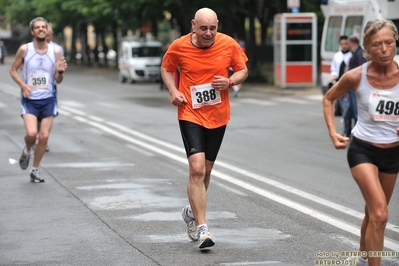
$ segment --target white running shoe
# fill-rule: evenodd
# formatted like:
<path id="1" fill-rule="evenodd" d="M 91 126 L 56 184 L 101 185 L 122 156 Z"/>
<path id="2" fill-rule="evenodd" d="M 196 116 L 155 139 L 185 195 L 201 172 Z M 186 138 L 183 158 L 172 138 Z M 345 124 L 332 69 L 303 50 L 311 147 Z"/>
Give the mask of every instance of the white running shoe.
<path id="1" fill-rule="evenodd" d="M 200 233 L 199 242 L 199 248 L 201 249 L 205 248 L 209 248 L 215 245 L 214 239 L 209 231 L 205 231 Z"/>
<path id="2" fill-rule="evenodd" d="M 31 179 L 31 182 L 35 182 L 36 180 L 40 182 L 45 182 L 45 179 L 40 177 L 39 171 L 31 171 L 30 175 Z"/>
<path id="3" fill-rule="evenodd" d="M 187 212 L 188 210 L 188 206 L 187 206 L 182 209 L 182 217 L 185 222 L 187 225 L 187 234 L 190 240 L 195 241 L 199 240 L 198 239 L 198 234 L 196 226 L 196 222 L 188 216 Z"/>

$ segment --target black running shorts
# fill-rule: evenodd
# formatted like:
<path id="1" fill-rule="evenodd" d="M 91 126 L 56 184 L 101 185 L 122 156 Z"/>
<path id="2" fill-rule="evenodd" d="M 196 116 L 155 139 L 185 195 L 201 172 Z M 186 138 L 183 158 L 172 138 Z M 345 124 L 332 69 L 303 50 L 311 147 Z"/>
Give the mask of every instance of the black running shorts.
<path id="1" fill-rule="evenodd" d="M 362 163 L 370 163 L 376 165 L 378 168 L 379 172 L 386 173 L 395 174 L 399 172 L 399 146 L 385 149 L 373 146 L 372 144 L 363 141 L 353 136 L 350 142 L 349 147 L 347 153 L 347 158 L 350 168 L 354 167 Z"/>
<path id="2" fill-rule="evenodd" d="M 208 129 L 204 127 L 194 123 L 182 120 L 179 120 L 179 124 L 182 137 L 187 157 L 197 153 L 204 152 L 205 154 L 205 159 L 209 161 L 215 161 L 223 139 L 226 127 L 227 126 L 223 126 L 218 128 L 212 129 Z"/>

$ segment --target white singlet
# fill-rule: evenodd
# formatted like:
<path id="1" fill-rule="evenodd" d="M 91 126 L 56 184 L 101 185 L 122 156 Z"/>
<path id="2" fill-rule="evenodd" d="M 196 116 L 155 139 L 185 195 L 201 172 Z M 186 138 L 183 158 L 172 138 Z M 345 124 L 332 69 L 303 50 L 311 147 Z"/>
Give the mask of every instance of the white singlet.
<path id="1" fill-rule="evenodd" d="M 363 65 L 360 83 L 356 91 L 358 112 L 358 120 L 355 126 L 352 130 L 352 133 L 355 137 L 365 141 L 381 144 L 387 144 L 399 141 L 399 138 L 395 129 L 399 127 L 399 84 L 392 88 L 388 89 L 381 89 L 373 88 L 369 83 L 367 79 L 367 72 L 368 64 L 366 61 Z"/>
<path id="2" fill-rule="evenodd" d="M 51 44 L 47 44 L 47 51 L 43 54 L 39 54 L 36 50 L 33 42 L 27 43 L 27 51 L 24 60 L 23 72 L 24 78 L 25 83 L 31 86 L 31 93 L 29 99 L 35 100 L 40 99 L 45 99 L 54 96 L 54 87 L 53 89 L 54 79 L 56 58 L 55 53 L 55 46 Z"/>

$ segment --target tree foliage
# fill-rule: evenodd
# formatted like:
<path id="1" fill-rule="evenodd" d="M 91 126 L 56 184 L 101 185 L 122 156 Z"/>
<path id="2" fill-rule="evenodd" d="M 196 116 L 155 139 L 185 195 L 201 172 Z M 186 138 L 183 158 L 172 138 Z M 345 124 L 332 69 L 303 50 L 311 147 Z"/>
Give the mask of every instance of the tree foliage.
<path id="1" fill-rule="evenodd" d="M 255 20 L 261 24 L 260 31 L 262 43 L 266 41 L 267 31 L 271 24 L 276 13 L 287 12 L 287 0 L 193 0 L 189 1 L 181 0 L 65 0 L 0 0 L 0 15 L 5 14 L 7 21 L 13 25 L 19 24 L 27 26 L 30 20 L 38 16 L 45 17 L 53 26 L 56 31 L 61 31 L 64 27 L 69 26 L 73 29 L 74 38 L 84 32 L 88 24 L 94 25 L 96 32 L 102 36 L 112 34 L 116 41 L 119 31 L 123 36 L 129 29 L 134 32 L 151 22 L 153 35 L 157 36 L 159 31 L 157 25 L 165 20 L 165 14 L 170 14 L 169 27 L 179 30 L 182 35 L 191 32 L 191 20 L 198 9 L 204 7 L 210 7 L 218 14 L 219 24 L 219 30 L 237 39 L 244 40 L 247 44 L 251 65 L 256 67 L 257 56 L 251 52 L 255 50 Z M 320 0 L 301 1 L 301 12 L 316 12 L 322 20 L 319 6 Z M 117 43 L 113 44 L 115 51 Z"/>

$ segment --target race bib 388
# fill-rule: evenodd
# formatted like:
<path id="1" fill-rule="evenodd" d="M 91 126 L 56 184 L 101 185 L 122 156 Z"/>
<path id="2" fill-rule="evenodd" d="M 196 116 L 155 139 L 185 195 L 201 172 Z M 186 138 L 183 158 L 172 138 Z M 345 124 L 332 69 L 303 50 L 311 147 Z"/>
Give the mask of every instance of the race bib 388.
<path id="1" fill-rule="evenodd" d="M 190 86 L 191 97 L 192 101 L 192 105 L 193 109 L 197 109 L 202 107 L 204 106 L 208 106 L 217 104 L 221 103 L 220 91 L 214 89 L 211 85 L 211 83 L 207 83 L 207 84 L 196 85 L 194 86 Z"/>

